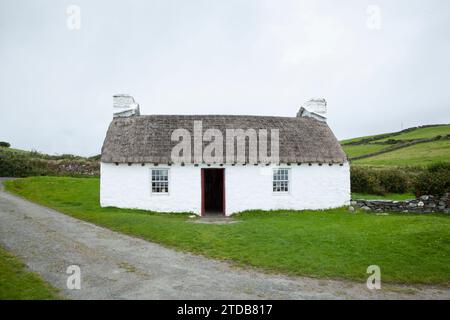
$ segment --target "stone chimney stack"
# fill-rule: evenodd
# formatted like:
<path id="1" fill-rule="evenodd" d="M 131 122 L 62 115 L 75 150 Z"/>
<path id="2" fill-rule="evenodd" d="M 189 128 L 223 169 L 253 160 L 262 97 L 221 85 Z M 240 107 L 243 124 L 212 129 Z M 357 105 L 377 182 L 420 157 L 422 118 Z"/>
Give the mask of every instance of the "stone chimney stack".
<path id="1" fill-rule="evenodd" d="M 140 114 L 139 104 L 135 102 L 134 98 L 130 95 L 126 94 L 117 94 L 113 96 L 113 116 L 114 118 L 118 117 L 122 117 L 139 116 Z"/>
<path id="2" fill-rule="evenodd" d="M 317 119 L 317 120 L 326 122 L 327 110 L 327 103 L 325 99 L 321 98 L 317 99 L 311 99 L 303 104 L 297 114 L 297 117 L 311 117 Z"/>

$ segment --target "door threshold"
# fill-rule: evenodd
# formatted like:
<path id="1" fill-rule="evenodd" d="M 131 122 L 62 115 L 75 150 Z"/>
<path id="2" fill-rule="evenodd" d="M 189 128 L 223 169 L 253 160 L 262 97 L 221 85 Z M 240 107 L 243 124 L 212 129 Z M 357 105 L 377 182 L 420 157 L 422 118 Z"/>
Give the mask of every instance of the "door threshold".
<path id="1" fill-rule="evenodd" d="M 238 223 L 242 222 L 238 220 L 234 220 L 232 217 L 226 216 L 203 216 L 199 219 L 196 219 L 188 222 L 194 223 L 207 224 L 228 224 Z"/>

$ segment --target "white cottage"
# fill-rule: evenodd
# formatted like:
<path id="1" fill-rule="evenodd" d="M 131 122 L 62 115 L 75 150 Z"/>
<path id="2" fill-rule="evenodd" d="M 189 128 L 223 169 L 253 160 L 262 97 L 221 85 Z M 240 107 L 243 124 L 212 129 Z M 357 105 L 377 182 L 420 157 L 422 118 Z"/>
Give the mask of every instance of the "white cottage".
<path id="1" fill-rule="evenodd" d="M 102 207 L 109 206 L 140 209 L 163 212 L 190 212 L 200 215 L 213 214 L 228 215 L 250 209 L 272 210 L 277 209 L 322 209 L 348 205 L 350 200 L 350 178 L 349 165 L 344 152 L 326 122 L 326 101 L 322 99 L 311 100 L 301 107 L 296 117 L 242 116 L 222 115 L 140 115 L 139 106 L 131 96 L 117 94 L 114 98 L 115 112 L 102 148 L 100 201 Z"/>

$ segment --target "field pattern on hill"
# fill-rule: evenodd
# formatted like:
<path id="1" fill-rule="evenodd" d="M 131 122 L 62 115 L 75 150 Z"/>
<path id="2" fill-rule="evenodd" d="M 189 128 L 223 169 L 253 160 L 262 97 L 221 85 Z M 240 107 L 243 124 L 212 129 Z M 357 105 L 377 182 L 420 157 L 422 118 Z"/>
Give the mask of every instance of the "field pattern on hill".
<path id="1" fill-rule="evenodd" d="M 410 128 L 397 132 L 354 138 L 341 141 L 341 144 L 349 159 L 353 165 L 388 166 L 410 166 L 423 167 L 440 162 L 446 162 L 450 161 L 450 125 L 447 124 L 443 125 L 432 125 Z"/>

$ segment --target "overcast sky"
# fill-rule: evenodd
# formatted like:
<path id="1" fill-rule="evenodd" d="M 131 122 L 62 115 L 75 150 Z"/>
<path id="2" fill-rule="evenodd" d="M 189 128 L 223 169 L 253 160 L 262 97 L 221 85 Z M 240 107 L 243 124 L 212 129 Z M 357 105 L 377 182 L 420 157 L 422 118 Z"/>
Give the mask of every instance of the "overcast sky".
<path id="1" fill-rule="evenodd" d="M 140 105 L 142 114 L 240 114 L 294 116 L 303 102 L 314 97 L 324 97 L 328 102 L 328 122 L 339 139 L 376 133 L 395 131 L 412 126 L 436 123 L 450 123 L 450 1 L 418 1 L 404 0 L 371 1 L 229 0 L 124 1 L 0 0 L 0 139 L 10 142 L 14 147 L 51 153 L 99 154 L 112 114 L 112 95 L 116 93 L 130 93 Z M 81 10 L 79 30 L 76 15 L 70 5 Z"/>

